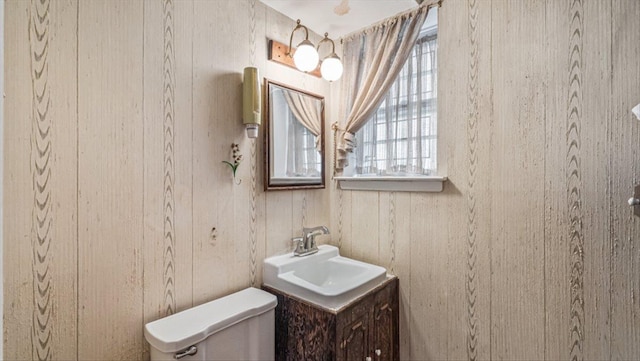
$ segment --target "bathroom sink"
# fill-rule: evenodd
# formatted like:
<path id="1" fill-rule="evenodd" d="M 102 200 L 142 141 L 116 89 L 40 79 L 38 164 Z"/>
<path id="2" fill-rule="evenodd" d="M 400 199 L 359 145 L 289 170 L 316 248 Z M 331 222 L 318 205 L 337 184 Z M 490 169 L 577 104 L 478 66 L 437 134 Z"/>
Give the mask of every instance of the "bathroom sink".
<path id="1" fill-rule="evenodd" d="M 297 257 L 290 253 L 265 259 L 263 276 L 265 285 L 331 310 L 337 310 L 351 301 L 373 289 L 386 279 L 386 270 L 382 267 L 340 256 L 338 248 L 330 245 L 321 245 L 318 252 L 309 256 Z"/>

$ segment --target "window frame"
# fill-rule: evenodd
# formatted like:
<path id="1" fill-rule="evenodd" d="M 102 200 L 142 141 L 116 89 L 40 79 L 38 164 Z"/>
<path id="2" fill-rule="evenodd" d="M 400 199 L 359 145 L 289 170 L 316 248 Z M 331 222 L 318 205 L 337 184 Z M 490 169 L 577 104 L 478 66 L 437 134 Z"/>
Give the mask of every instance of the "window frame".
<path id="1" fill-rule="evenodd" d="M 344 190 L 388 191 L 429 192 L 441 192 L 443 189 L 443 184 L 449 178 L 439 175 L 409 175 L 397 176 L 366 174 L 354 174 L 355 168 L 355 153 L 350 154 L 350 166 L 344 170 L 346 175 L 333 177 L 338 183 L 340 188 Z M 424 38 L 437 36 L 437 25 L 429 28 L 423 29 L 419 38 Z M 441 159 L 438 158 L 439 154 L 439 147 L 436 142 L 437 159 L 436 168 L 441 168 L 437 165 Z M 437 138 L 437 131 L 435 135 L 424 135 L 423 138 Z M 438 96 L 432 98 L 437 104 Z M 436 73 L 440 67 L 436 65 Z M 436 57 L 436 64 L 437 64 L 439 57 Z M 436 128 L 438 123 L 436 116 Z M 436 80 L 436 87 L 438 83 Z M 438 93 L 436 88 L 436 95 Z M 379 113 L 380 107 L 377 111 Z"/>

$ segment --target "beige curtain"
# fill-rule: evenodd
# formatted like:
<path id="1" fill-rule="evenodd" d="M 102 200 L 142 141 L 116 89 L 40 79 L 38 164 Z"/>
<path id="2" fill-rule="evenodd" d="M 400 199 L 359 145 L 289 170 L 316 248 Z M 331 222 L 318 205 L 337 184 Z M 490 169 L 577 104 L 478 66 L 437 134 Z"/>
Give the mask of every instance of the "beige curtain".
<path id="1" fill-rule="evenodd" d="M 316 136 L 315 143 L 316 150 L 321 151 L 321 131 L 322 103 L 317 99 L 295 91 L 283 91 L 284 97 L 291 111 L 302 125 L 304 125 L 310 132 Z"/>
<path id="2" fill-rule="evenodd" d="M 386 176 L 421 175 L 430 175 L 436 173 L 437 121 L 437 34 L 419 38 L 402 70 L 377 110 L 370 119 L 356 134 L 357 147 L 354 151 L 355 161 L 354 174 Z"/>
<path id="3" fill-rule="evenodd" d="M 426 18 L 429 7 L 439 3 L 435 0 L 427 0 L 417 9 L 394 18 L 389 19 L 363 32 L 346 38 L 343 44 L 345 70 L 342 78 L 340 99 L 343 103 L 342 108 L 349 115 L 345 118 L 332 126 L 336 134 L 335 171 L 340 174 L 347 165 L 347 153 L 352 152 L 355 145 L 354 134 L 363 127 L 381 103 L 410 54 Z"/>

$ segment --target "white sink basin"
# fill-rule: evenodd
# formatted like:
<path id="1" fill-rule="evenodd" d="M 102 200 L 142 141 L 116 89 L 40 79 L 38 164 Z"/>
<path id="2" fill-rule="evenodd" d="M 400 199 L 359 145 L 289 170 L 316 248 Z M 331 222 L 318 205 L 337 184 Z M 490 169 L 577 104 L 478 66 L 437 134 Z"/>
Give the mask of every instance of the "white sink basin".
<path id="1" fill-rule="evenodd" d="M 340 256 L 338 248 L 328 245 L 321 245 L 318 252 L 312 255 L 302 257 L 298 257 L 290 253 L 265 259 L 263 276 L 265 285 L 313 303 L 328 309 L 337 310 L 351 301 L 373 289 L 386 279 L 386 270 L 381 267 Z"/>

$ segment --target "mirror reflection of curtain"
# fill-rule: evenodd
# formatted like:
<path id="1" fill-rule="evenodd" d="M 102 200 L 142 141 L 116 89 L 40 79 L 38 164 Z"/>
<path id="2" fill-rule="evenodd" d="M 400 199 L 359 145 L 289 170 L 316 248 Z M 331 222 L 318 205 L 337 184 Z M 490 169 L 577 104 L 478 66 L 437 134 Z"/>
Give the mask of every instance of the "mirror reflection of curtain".
<path id="1" fill-rule="evenodd" d="M 321 159 L 320 154 L 316 148 L 316 141 L 317 137 L 297 119 L 291 108 L 286 113 L 288 127 L 287 132 L 287 150 L 286 169 L 285 169 L 287 177 L 317 177 L 321 176 Z M 290 92 L 282 92 L 286 94 Z"/>
<path id="2" fill-rule="evenodd" d="M 318 151 L 321 151 L 321 125 L 322 103 L 317 99 L 301 93 L 293 91 L 282 92 L 291 112 L 295 115 L 295 118 L 314 135 L 316 135 L 315 146 Z"/>

